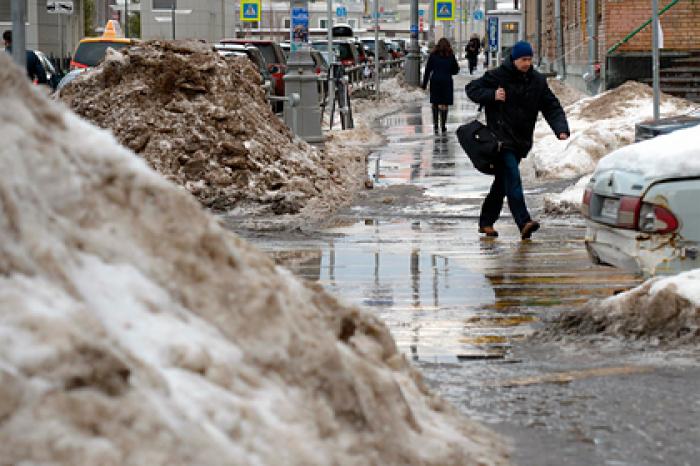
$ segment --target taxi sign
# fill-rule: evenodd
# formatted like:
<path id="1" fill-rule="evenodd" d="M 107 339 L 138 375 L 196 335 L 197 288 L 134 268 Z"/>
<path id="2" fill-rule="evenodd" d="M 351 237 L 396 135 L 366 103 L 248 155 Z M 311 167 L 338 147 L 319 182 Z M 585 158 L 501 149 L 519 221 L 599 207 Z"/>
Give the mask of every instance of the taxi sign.
<path id="1" fill-rule="evenodd" d="M 438 0 L 435 2 L 434 15 L 437 20 L 444 21 L 454 21 L 454 0 Z"/>
<path id="2" fill-rule="evenodd" d="M 102 37 L 105 38 L 119 38 L 124 37 L 119 22 L 115 20 L 110 20 L 106 23 Z"/>
<path id="3" fill-rule="evenodd" d="M 241 0 L 240 9 L 240 20 L 246 22 L 259 22 L 261 18 L 261 9 L 260 0 Z"/>

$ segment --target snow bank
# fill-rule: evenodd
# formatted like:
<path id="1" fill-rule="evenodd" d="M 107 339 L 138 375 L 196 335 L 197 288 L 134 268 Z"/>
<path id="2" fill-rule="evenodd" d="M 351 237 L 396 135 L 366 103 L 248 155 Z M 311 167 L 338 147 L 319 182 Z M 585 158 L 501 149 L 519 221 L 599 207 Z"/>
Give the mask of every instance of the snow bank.
<path id="1" fill-rule="evenodd" d="M 535 128 L 533 151 L 523 163 L 524 171 L 533 171 L 537 177 L 550 178 L 572 178 L 593 172 L 599 159 L 611 152 L 634 141 L 634 124 L 652 118 L 653 106 L 653 97 L 651 88 L 646 85 L 630 81 L 619 87 L 596 96 L 580 100 L 565 108 L 571 131 L 571 138 L 566 141 L 558 140 L 544 119 L 540 119 Z M 693 108 L 692 102 L 663 94 L 661 102 L 661 114 L 672 115 L 686 113 Z"/>
<path id="2" fill-rule="evenodd" d="M 248 204 L 267 206 L 274 214 L 299 213 L 311 200 L 321 198 L 321 204 L 338 205 L 347 202 L 347 192 L 363 187 L 366 154 L 335 149 L 318 151 L 299 139 L 272 113 L 261 86 L 259 74 L 247 58 L 222 58 L 207 45 L 196 42 L 151 41 L 109 55 L 99 68 L 68 85 L 61 93 L 61 98 L 77 113 L 103 128 L 110 129 L 121 143 L 143 157 L 152 168 L 191 192 L 206 206 L 216 210 L 228 210 Z"/>
<path id="3" fill-rule="evenodd" d="M 579 215 L 581 211 L 581 205 L 585 188 L 593 175 L 587 175 L 580 178 L 578 182 L 564 190 L 563 192 L 555 194 L 545 194 L 544 199 L 544 212 L 550 215 L 566 216 L 571 215 Z"/>
<path id="4" fill-rule="evenodd" d="M 557 78 L 548 78 L 547 81 L 550 88 L 560 102 L 562 106 L 566 107 L 572 105 L 585 97 L 587 95 Z"/>
<path id="5" fill-rule="evenodd" d="M 563 314 L 550 332 L 580 335 L 600 334 L 618 337 L 637 339 L 653 339 L 663 342 L 700 343 L 700 268 L 676 276 L 650 279 L 635 289 L 601 301 L 594 301 L 586 305 L 582 310 Z"/>
<path id="6" fill-rule="evenodd" d="M 603 158 L 596 167 L 599 172 L 615 169 L 621 169 L 642 174 L 647 179 L 672 177 L 677 176 L 691 176 L 700 174 L 700 126 L 677 131 L 619 149 Z"/>
<path id="7" fill-rule="evenodd" d="M 160 177 L 107 133 L 90 125 L 44 97 L 26 81 L 25 73 L 0 54 L 0 203 L 0 378 L 0 456 L 3 464 L 99 465 L 353 465 L 384 464 L 429 465 L 505 464 L 503 448 L 492 433 L 464 419 L 424 387 L 419 376 L 399 354 L 386 327 L 373 316 L 338 302 L 316 285 L 300 281 L 239 238 L 226 231 L 193 198 Z"/>

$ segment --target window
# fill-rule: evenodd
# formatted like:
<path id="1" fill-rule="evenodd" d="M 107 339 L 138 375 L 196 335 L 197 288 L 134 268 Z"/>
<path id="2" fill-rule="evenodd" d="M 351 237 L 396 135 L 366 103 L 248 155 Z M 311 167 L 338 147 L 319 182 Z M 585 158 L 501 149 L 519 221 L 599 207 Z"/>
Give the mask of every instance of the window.
<path id="1" fill-rule="evenodd" d="M 325 19 L 319 19 L 319 28 L 326 29 L 328 28 L 328 20 L 324 18 Z"/>
<path id="2" fill-rule="evenodd" d="M 349 19 L 347 22 L 351 27 L 353 30 L 357 29 L 357 20 L 355 19 Z"/>
<path id="3" fill-rule="evenodd" d="M 286 18 L 284 20 L 284 29 L 290 29 L 291 27 L 291 23 L 290 19 Z"/>
<path id="4" fill-rule="evenodd" d="M 155 10 L 172 10 L 173 8 L 177 8 L 177 0 L 152 0 L 152 9 Z"/>

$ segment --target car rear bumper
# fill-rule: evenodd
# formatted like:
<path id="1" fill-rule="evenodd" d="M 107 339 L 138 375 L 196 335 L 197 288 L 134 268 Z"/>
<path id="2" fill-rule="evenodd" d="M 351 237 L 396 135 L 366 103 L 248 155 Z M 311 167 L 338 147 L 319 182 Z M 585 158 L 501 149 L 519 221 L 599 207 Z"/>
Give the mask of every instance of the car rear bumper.
<path id="1" fill-rule="evenodd" d="M 665 235 L 653 235 L 643 234 L 637 231 L 614 228 L 588 220 L 585 242 L 589 254 L 594 262 L 600 262 L 647 276 L 675 274 L 700 267 L 700 263 L 697 252 L 700 246 L 696 243 L 683 241 L 677 234 Z"/>

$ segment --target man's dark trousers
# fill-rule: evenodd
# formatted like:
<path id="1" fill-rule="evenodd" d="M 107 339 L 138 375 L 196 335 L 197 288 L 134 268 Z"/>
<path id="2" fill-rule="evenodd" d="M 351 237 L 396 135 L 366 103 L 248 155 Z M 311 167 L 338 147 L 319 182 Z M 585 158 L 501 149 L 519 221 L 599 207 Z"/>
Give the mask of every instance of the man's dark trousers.
<path id="1" fill-rule="evenodd" d="M 507 197 L 509 208 L 514 219 L 520 230 L 531 218 L 526 207 L 519 168 L 520 157 L 508 149 L 504 149 L 501 154 L 501 161 L 497 166 L 495 177 L 490 190 L 482 206 L 479 227 L 493 226 L 500 216 L 503 204 L 504 197 Z"/>

